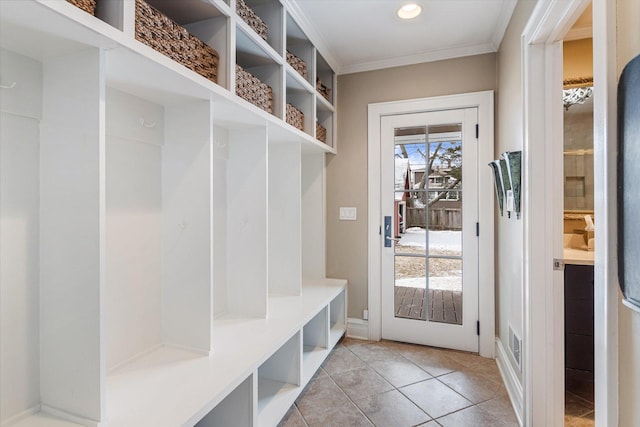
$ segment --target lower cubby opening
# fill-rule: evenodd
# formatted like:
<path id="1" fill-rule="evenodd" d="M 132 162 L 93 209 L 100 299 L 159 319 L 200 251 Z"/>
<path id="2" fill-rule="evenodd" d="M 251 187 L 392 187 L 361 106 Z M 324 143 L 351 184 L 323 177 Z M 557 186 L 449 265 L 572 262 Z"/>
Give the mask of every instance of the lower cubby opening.
<path id="1" fill-rule="evenodd" d="M 199 427 L 225 427 L 229 426 L 242 427 L 251 427 L 254 425 L 253 418 L 253 375 L 251 375 L 240 384 L 200 421 L 194 426 Z"/>
<path id="2" fill-rule="evenodd" d="M 301 369 L 300 351 L 301 345 L 299 332 L 298 332 L 283 345 L 258 368 L 258 415 L 259 425 L 276 425 L 288 409 L 299 393 L 301 381 L 300 374 Z"/>
<path id="3" fill-rule="evenodd" d="M 344 334 L 346 330 L 346 289 L 344 289 L 330 302 L 330 346 L 333 347 L 340 339 Z"/>
<path id="4" fill-rule="evenodd" d="M 328 354 L 328 308 L 324 307 L 321 311 L 308 322 L 303 328 L 303 382 L 308 381 L 314 374 L 320 366 Z"/>

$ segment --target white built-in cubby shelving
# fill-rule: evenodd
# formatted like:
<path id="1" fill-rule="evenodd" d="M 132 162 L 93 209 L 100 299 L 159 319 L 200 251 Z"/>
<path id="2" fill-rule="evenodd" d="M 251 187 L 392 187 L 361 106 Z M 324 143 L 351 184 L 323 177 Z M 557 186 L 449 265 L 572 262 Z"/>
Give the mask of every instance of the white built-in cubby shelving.
<path id="1" fill-rule="evenodd" d="M 246 0 L 270 27 L 266 42 L 235 14 L 235 0 L 149 0 L 151 4 L 220 52 L 217 85 L 134 39 L 134 0 L 99 0 L 95 18 L 63 0 L 0 1 L 0 314 L 0 426 L 273 426 L 279 421 L 346 330 L 346 281 L 325 277 L 325 153 L 336 153 L 334 105 L 315 91 L 316 75 L 334 88 L 335 74 L 279 0 Z M 268 113 L 235 96 L 235 63 L 239 63 L 274 89 L 274 113 Z M 306 114 L 303 131 L 284 123 L 286 103 L 291 103 Z M 286 62 L 287 49 L 307 62 L 309 75 L 305 79 Z M 328 129 L 326 145 L 315 138 L 316 119 Z"/>

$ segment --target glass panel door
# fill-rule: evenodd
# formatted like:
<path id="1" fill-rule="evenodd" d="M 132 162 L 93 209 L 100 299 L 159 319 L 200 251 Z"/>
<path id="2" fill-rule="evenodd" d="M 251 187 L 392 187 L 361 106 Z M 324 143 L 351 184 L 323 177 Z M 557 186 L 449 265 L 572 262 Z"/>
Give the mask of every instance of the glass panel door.
<path id="1" fill-rule="evenodd" d="M 388 313 L 383 313 L 383 337 L 387 331 L 387 338 L 418 342 L 405 339 L 412 334 L 405 329 L 420 329 L 412 321 L 434 326 L 436 330 L 449 334 L 443 327 L 448 325 L 464 329 L 463 334 L 455 329 L 449 332 L 462 334 L 469 343 L 462 345 L 440 345 L 455 348 L 477 348 L 477 337 L 472 329 L 477 319 L 477 241 L 473 225 L 478 211 L 476 194 L 467 195 L 466 188 L 477 186 L 477 148 L 471 130 L 475 128 L 477 109 L 473 109 L 411 114 L 384 118 L 382 133 L 382 188 L 383 212 L 390 217 L 392 234 L 384 238 L 387 244 L 383 251 L 382 279 L 383 283 L 383 312 L 387 309 Z"/>

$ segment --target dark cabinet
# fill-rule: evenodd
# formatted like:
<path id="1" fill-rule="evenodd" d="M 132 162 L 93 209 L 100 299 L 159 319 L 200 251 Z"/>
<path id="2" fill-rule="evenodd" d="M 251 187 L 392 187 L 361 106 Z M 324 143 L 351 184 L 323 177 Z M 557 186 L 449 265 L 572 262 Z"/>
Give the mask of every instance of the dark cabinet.
<path id="1" fill-rule="evenodd" d="M 576 265 L 565 265 L 564 293 L 565 331 L 565 389 L 589 400 L 593 400 L 594 342 L 594 266 Z"/>

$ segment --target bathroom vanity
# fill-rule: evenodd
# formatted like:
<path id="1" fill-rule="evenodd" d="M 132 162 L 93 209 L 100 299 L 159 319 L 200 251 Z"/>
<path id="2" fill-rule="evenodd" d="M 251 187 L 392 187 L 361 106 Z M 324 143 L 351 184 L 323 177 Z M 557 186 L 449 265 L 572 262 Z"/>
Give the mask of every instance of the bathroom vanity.
<path id="1" fill-rule="evenodd" d="M 594 385 L 594 258 L 594 252 L 580 249 L 565 248 L 564 290 L 565 294 L 564 302 L 565 314 L 565 389 L 588 400 L 593 401 Z"/>

